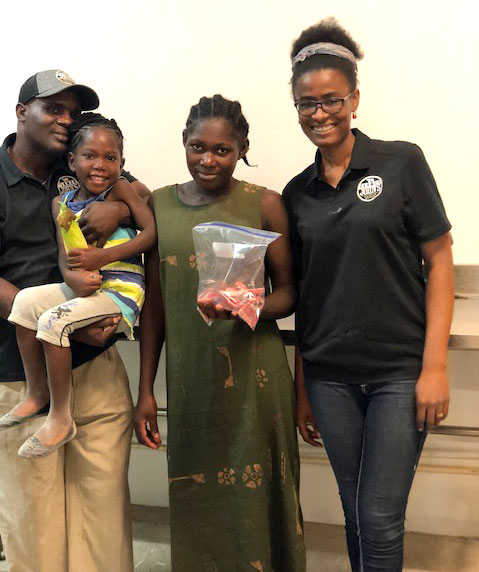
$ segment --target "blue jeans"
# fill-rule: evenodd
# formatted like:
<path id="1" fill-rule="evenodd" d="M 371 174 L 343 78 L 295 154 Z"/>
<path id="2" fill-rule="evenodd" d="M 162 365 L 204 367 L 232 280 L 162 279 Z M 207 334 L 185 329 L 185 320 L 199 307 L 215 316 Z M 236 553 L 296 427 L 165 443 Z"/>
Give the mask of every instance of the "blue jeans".
<path id="1" fill-rule="evenodd" d="M 403 563 L 403 546 L 405 513 L 409 492 L 426 434 L 417 430 L 416 420 L 415 391 L 416 380 L 410 380 L 360 385 L 306 379 L 308 394 L 319 429 L 337 481 L 345 516 L 348 551 L 353 572 L 401 572 Z"/>

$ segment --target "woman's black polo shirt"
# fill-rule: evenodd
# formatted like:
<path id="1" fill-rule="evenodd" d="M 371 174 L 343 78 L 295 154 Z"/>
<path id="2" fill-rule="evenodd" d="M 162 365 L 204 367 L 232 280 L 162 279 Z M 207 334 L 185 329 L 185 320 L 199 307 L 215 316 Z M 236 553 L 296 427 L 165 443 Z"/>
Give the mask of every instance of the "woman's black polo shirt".
<path id="1" fill-rule="evenodd" d="M 421 243 L 434 239 L 449 231 L 451 226 L 447 218 L 434 179 L 420 148 L 410 143 L 372 140 L 358 130 L 353 130 L 355 141 L 350 164 L 336 190 L 320 178 L 321 155 L 318 148 L 315 163 L 290 181 L 283 192 L 290 220 L 292 241 L 297 275 L 303 284 L 296 314 L 296 327 L 306 374 L 318 379 L 351 383 L 400 380 L 417 377 L 421 370 L 425 330 L 425 286 L 422 270 Z"/>
<path id="2" fill-rule="evenodd" d="M 79 188 L 79 184 L 72 172 L 68 169 L 65 157 L 61 156 L 53 167 L 49 178 L 43 184 L 33 179 L 19 170 L 9 156 L 7 150 L 15 142 L 15 133 L 6 138 L 0 150 L 0 276 L 20 289 L 55 282 L 62 282 L 63 278 L 58 268 L 58 261 L 55 226 L 51 213 L 51 204 L 54 197 L 68 190 Z M 20 381 L 25 379 L 22 362 L 16 345 L 15 326 L 0 318 L 0 382 Z M 73 368 L 94 358 L 105 349 L 72 342 Z M 134 182 L 134 177 L 126 173 L 127 179 Z"/>

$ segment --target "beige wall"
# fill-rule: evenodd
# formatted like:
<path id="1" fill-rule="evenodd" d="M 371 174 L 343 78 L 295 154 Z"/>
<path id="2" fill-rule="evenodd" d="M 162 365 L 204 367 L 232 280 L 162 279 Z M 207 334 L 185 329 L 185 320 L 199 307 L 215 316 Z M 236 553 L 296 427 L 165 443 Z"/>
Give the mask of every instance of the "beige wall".
<path id="1" fill-rule="evenodd" d="M 281 190 L 289 179 L 312 161 L 314 149 L 299 129 L 290 98 L 288 53 L 292 41 L 303 28 L 333 13 L 348 28 L 367 54 L 359 66 L 362 96 L 356 125 L 375 138 L 411 140 L 421 145 L 435 175 L 454 228 L 456 263 L 479 263 L 479 232 L 476 220 L 479 209 L 479 186 L 472 174 L 477 161 L 475 140 L 479 131 L 477 61 L 479 54 L 479 38 L 470 0 L 460 0 L 448 5 L 432 0 L 404 0 L 397 2 L 378 0 L 335 0 L 326 12 L 319 1 L 255 0 L 213 2 L 134 0 L 66 2 L 55 0 L 40 2 L 29 0 L 2 12 L 2 36 L 3 56 L 0 102 L 2 132 L 15 131 L 14 107 L 20 84 L 33 72 L 58 66 L 65 69 L 77 81 L 91 85 L 100 93 L 102 113 L 116 118 L 126 135 L 127 166 L 152 189 L 173 182 L 179 182 L 187 178 L 180 135 L 190 106 L 201 96 L 218 92 L 241 101 L 251 126 L 251 162 L 259 168 L 238 167 L 237 176 Z"/>

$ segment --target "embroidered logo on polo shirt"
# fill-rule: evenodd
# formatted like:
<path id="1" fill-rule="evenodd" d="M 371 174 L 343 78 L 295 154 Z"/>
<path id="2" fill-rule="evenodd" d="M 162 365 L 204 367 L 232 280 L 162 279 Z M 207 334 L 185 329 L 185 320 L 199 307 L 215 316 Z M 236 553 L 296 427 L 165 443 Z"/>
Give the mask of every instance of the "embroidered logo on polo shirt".
<path id="1" fill-rule="evenodd" d="M 377 198 L 381 193 L 383 189 L 383 181 L 381 177 L 377 176 L 367 176 L 360 181 L 357 187 L 357 195 L 359 199 L 365 202 L 370 202 Z"/>
<path id="2" fill-rule="evenodd" d="M 80 189 L 80 185 L 78 181 L 75 177 L 68 175 L 64 175 L 58 179 L 57 184 L 57 188 L 60 195 L 62 195 L 66 192 L 71 191 L 76 191 Z"/>

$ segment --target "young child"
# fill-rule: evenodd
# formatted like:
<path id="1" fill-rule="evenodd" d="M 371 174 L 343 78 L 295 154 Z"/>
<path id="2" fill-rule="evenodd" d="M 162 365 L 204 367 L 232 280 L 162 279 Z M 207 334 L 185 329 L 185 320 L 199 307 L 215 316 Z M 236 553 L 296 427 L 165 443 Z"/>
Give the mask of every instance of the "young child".
<path id="1" fill-rule="evenodd" d="M 24 399 L 14 408 L 0 419 L 0 430 L 18 424 L 46 411 L 50 400 L 49 413 L 44 424 L 20 448 L 18 454 L 25 458 L 35 458 L 47 456 L 74 437 L 77 430 L 70 411 L 70 395 L 71 357 L 69 335 L 76 330 L 108 316 L 122 317 L 118 328 L 130 335 L 144 300 L 144 276 L 141 253 L 154 245 L 156 235 L 154 218 L 147 205 L 124 185 L 116 185 L 123 166 L 123 136 L 115 121 L 107 119 L 96 113 L 87 113 L 82 115 L 72 131 L 69 165 L 78 178 L 80 189 L 68 192 L 52 201 L 52 211 L 56 222 L 59 256 L 59 267 L 66 282 L 23 289 L 16 296 L 9 319 L 16 327 L 17 339 L 25 370 L 27 389 Z M 82 210 L 93 202 L 98 201 L 123 201 L 127 205 L 140 232 L 128 227 L 119 227 L 109 238 L 102 249 L 91 245 L 84 249 L 74 249 L 66 253 L 57 217 L 63 202 L 79 218 Z"/>

